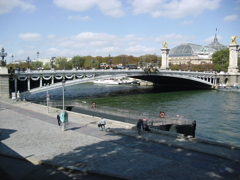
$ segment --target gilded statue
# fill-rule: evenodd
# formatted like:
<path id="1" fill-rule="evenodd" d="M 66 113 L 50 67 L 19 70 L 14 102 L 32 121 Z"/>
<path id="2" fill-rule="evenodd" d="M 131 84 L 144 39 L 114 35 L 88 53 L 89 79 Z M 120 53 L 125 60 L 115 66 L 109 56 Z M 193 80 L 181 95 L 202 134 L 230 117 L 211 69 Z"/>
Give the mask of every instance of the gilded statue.
<path id="1" fill-rule="evenodd" d="M 167 48 L 168 43 L 166 42 L 168 41 L 164 41 L 163 44 L 163 48 Z"/>
<path id="2" fill-rule="evenodd" d="M 237 44 L 236 40 L 238 37 L 234 35 L 234 37 L 232 34 L 231 38 L 232 42 L 231 40 L 231 44 Z"/>

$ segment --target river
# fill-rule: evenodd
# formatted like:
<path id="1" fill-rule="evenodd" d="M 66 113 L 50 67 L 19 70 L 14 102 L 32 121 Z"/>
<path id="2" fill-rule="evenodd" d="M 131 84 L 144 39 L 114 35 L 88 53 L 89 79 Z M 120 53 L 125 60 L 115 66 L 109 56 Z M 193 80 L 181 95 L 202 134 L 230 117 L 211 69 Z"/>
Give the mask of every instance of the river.
<path id="1" fill-rule="evenodd" d="M 171 92 L 161 91 L 159 87 L 145 86 L 133 86 L 111 85 L 98 85 L 91 83 L 85 83 L 68 87 L 67 86 L 65 93 L 65 100 L 75 100 L 86 101 L 90 103 L 94 101 L 99 105 L 139 111 L 158 115 L 159 111 L 165 111 L 167 116 L 172 116 L 181 115 L 192 118 L 197 121 L 196 137 L 217 141 L 223 142 L 235 145 L 240 145 L 240 113 L 239 109 L 240 99 L 240 92 L 227 92 L 212 90 L 205 90 L 185 91 Z M 49 91 L 50 97 L 53 100 L 62 100 L 62 89 L 57 89 Z M 45 99 L 45 93 L 40 93 L 28 96 L 27 95 L 27 100 L 41 100 Z"/>

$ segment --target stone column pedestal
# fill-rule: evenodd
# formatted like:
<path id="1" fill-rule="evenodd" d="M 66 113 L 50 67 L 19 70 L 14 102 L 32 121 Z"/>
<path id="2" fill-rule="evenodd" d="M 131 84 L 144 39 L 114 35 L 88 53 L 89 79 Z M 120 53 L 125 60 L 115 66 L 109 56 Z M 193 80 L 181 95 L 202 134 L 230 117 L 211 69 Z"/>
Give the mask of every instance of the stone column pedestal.
<path id="1" fill-rule="evenodd" d="M 230 44 L 229 47 L 229 60 L 228 73 L 238 73 L 239 69 L 238 68 L 238 49 L 239 45 L 235 44 Z"/>
<path id="2" fill-rule="evenodd" d="M 162 53 L 162 64 L 160 69 L 163 70 L 168 70 L 169 68 L 169 61 L 168 63 L 169 55 L 169 50 L 171 49 L 163 48 L 161 49 Z"/>
<path id="3" fill-rule="evenodd" d="M 8 69 L 5 67 L 0 67 L 0 98 L 5 99 L 9 99 L 10 96 L 9 91 L 9 80 Z"/>

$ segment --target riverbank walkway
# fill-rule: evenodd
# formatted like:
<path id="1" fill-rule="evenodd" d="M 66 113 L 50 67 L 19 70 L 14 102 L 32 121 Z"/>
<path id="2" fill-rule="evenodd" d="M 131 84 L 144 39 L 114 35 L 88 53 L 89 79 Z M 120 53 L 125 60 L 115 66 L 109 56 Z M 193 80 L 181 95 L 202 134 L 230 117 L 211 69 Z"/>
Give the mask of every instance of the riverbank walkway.
<path id="1" fill-rule="evenodd" d="M 124 123 L 106 119 L 107 125 L 107 131 L 100 131 L 96 126 L 102 117 L 91 116 L 73 112 L 69 112 L 69 124 L 66 131 L 62 131 L 57 124 L 56 116 L 58 109 L 50 108 L 48 113 L 47 107 L 23 101 L 13 102 L 9 99 L 0 99 L 0 124 L 1 136 L 0 153 L 1 157 L 12 157 L 29 161 L 32 166 L 43 165 L 47 167 L 54 167 L 65 170 L 74 170 L 75 172 L 93 174 L 102 178 L 137 179 L 162 179 L 167 180 L 212 179 L 240 179 L 240 147 L 212 141 L 205 140 L 197 138 L 185 138 L 178 134 L 159 131 L 151 133 L 143 133 L 140 137 L 131 124 Z M 12 179 L 28 179 L 27 174 L 21 173 L 11 174 L 11 168 L 13 166 L 0 163 L 1 168 L 12 176 Z M 39 178 L 44 174 L 38 174 Z M 74 177 L 68 177 L 68 179 L 74 179 Z"/>

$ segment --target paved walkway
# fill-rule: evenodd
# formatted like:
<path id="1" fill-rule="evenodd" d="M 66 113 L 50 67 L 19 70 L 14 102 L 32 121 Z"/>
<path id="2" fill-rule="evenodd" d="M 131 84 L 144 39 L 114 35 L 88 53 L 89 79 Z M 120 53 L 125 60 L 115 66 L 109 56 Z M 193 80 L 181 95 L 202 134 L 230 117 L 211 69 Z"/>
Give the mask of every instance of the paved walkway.
<path id="1" fill-rule="evenodd" d="M 199 139 L 185 139 L 176 134 L 163 132 L 145 133 L 141 136 L 138 136 L 136 130 L 132 129 L 132 125 L 118 122 L 107 119 L 108 132 L 104 132 L 97 129 L 97 123 L 101 118 L 70 112 L 69 113 L 69 119 L 70 123 L 67 131 L 61 131 L 61 128 L 57 125 L 56 114 L 57 109 L 50 108 L 48 113 L 46 107 L 26 102 L 16 102 L 14 103 L 10 100 L 1 100 L 0 109 L 0 128 L 2 133 L 1 137 L 0 154 L 10 156 L 27 159 L 35 164 L 47 164 L 93 173 L 100 174 L 127 179 L 178 179 L 182 180 L 193 179 L 240 179 L 240 147 L 232 146 L 221 143 Z"/>

